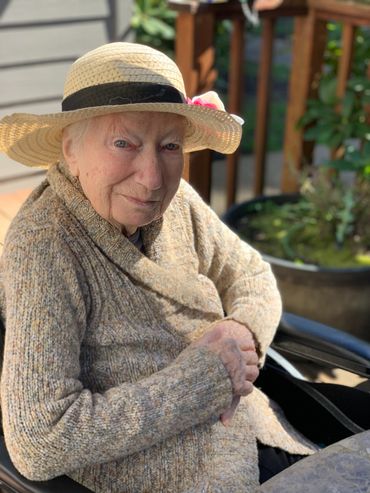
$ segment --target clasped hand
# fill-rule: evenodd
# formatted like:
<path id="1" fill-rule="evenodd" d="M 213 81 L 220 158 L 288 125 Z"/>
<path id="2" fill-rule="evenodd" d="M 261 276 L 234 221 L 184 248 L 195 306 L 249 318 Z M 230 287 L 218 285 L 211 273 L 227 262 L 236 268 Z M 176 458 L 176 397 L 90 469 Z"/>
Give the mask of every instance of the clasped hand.
<path id="1" fill-rule="evenodd" d="M 259 374 L 258 365 L 258 357 L 253 337 L 249 329 L 245 326 L 232 320 L 223 320 L 214 325 L 212 329 L 196 341 L 191 344 L 195 346 L 203 346 L 207 348 L 218 355 L 222 361 L 228 373 L 231 380 L 233 392 L 233 398 L 231 406 L 223 412 L 220 418 L 223 424 L 227 425 L 233 417 L 240 400 L 240 396 L 245 396 L 252 392 L 253 388 L 253 384 Z"/>

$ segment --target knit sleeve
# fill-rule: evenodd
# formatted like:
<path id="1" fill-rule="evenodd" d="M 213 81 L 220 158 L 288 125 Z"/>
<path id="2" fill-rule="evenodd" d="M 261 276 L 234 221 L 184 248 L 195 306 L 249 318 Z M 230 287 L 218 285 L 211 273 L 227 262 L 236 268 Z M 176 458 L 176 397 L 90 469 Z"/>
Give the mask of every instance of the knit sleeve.
<path id="1" fill-rule="evenodd" d="M 199 272 L 213 280 L 221 299 L 226 316 L 245 325 L 252 331 L 258 346 L 262 365 L 266 351 L 274 336 L 281 314 L 281 299 L 274 276 L 268 263 L 264 261 L 258 251 L 242 240 L 223 223 L 215 213 L 188 184 L 182 184 L 185 202 L 189 204 L 191 213 L 191 220 L 194 246 L 199 260 Z"/>
<path id="2" fill-rule="evenodd" d="M 50 231 L 37 231 L 32 235 L 4 248 L 3 267 L 6 302 L 6 337 L 1 390 L 4 432 L 7 446 L 14 464 L 21 473 L 32 480 L 45 480 L 89 465 L 111 461 L 150 447 L 190 427 L 206 421 L 219 414 L 230 405 L 232 397 L 231 382 L 219 357 L 204 348 L 187 348 L 168 367 L 135 383 L 125 383 L 101 393 L 93 393 L 81 384 L 79 359 L 81 342 L 87 329 L 86 322 L 89 308 L 87 286 L 83 273 L 67 244 Z"/>

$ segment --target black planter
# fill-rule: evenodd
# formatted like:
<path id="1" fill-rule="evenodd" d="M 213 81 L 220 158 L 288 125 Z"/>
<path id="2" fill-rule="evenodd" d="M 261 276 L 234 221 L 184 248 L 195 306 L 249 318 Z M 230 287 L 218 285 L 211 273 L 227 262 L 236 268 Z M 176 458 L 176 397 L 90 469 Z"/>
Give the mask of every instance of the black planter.
<path id="1" fill-rule="evenodd" d="M 346 268 L 325 268 L 306 264 L 301 265 L 285 260 L 263 254 L 264 259 L 270 263 L 277 279 L 285 310 L 344 330 L 364 339 L 370 340 L 370 267 Z M 269 197 L 262 197 L 234 205 L 223 216 L 223 221 L 237 233 L 241 219 L 253 214 L 256 204 L 270 200 L 279 204 L 297 201 L 298 195 L 280 195 Z"/>

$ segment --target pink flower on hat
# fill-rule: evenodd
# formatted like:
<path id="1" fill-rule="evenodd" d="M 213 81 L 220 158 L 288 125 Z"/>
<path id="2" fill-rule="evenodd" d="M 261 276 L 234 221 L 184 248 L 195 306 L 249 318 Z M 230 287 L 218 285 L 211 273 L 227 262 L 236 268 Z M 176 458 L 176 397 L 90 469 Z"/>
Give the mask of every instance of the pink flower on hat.
<path id="1" fill-rule="evenodd" d="M 225 111 L 225 108 L 221 100 L 218 95 L 215 91 L 208 91 L 202 95 L 196 96 L 192 98 L 187 98 L 187 103 L 193 105 L 197 105 L 206 107 L 222 111 Z"/>
<path id="2" fill-rule="evenodd" d="M 187 98 L 187 104 L 201 106 L 210 108 L 221 111 L 226 111 L 223 103 L 215 91 L 209 91 L 199 96 L 195 96 L 192 98 Z M 244 121 L 241 117 L 233 114 L 229 114 L 235 121 L 241 125 L 243 125 Z"/>

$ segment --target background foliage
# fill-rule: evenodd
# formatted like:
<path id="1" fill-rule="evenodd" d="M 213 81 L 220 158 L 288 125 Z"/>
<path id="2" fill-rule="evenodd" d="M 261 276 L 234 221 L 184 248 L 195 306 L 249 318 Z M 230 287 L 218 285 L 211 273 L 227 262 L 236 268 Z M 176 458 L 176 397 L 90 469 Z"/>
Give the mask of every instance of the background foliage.
<path id="1" fill-rule="evenodd" d="M 268 150 L 278 150 L 282 148 L 288 84 L 290 69 L 290 51 L 293 26 L 292 20 L 288 18 L 280 18 L 276 25 L 276 44 L 280 47 L 275 54 L 272 70 L 271 99 L 268 139 Z M 132 23 L 137 41 L 157 48 L 174 57 L 175 26 L 176 13 L 168 8 L 166 0 L 136 0 Z M 248 25 L 246 34 L 247 57 L 245 67 L 244 98 L 242 116 L 246 119 L 245 134 L 242 144 L 242 152 L 247 153 L 253 152 L 253 145 L 256 116 L 256 98 L 258 67 L 258 57 L 261 35 L 261 27 Z M 332 105 L 324 110 L 327 114 L 325 125 L 335 116 L 332 111 L 333 106 L 338 62 L 342 52 L 341 43 L 341 29 L 339 24 L 328 23 L 328 41 L 325 54 L 325 74 L 320 83 L 319 104 L 312 103 L 311 114 L 327 105 Z M 225 20 L 218 23 L 215 39 L 216 65 L 219 75 L 216 82 L 216 89 L 227 103 L 227 95 L 229 64 L 229 52 L 231 29 L 231 21 Z M 370 58 L 370 30 L 362 27 L 356 34 L 353 77 L 364 78 L 364 69 Z M 349 90 L 344 103 L 344 113 L 352 113 L 351 105 L 356 105 L 359 99 L 355 81 L 353 87 Z M 340 131 L 350 133 L 346 125 L 344 116 L 341 123 L 337 118 L 335 131 L 330 130 L 332 144 L 338 141 Z M 311 130 L 307 138 L 315 138 L 315 130 Z M 362 0 L 369 3 L 370 0 Z M 316 135 L 322 132 L 317 131 Z"/>
<path id="2" fill-rule="evenodd" d="M 165 52 L 173 57 L 174 48 L 176 12 L 168 8 L 166 0 L 136 0 L 134 6 L 134 12 L 131 21 L 131 25 L 135 32 L 135 38 L 138 43 L 146 44 Z"/>

